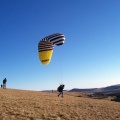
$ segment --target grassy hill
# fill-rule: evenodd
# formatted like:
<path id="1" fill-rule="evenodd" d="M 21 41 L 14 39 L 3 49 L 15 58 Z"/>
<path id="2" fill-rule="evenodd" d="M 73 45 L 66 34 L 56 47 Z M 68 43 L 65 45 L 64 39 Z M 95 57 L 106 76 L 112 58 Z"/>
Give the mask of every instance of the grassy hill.
<path id="1" fill-rule="evenodd" d="M 57 97 L 57 93 L 44 92 L 30 91 L 25 90 L 5 89 L 0 89 L 0 120 L 119 120 L 120 118 L 120 103 L 103 99 L 94 99 L 88 98 L 87 94 L 83 93 L 69 92 L 65 92 L 64 98 L 61 97 Z"/>

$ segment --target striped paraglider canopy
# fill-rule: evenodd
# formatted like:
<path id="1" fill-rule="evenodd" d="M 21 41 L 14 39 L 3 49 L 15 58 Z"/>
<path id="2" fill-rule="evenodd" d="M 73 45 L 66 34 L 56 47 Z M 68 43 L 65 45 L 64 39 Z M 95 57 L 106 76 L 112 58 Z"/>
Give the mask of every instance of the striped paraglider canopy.
<path id="1" fill-rule="evenodd" d="M 65 36 L 64 35 L 60 33 L 55 33 L 57 34 L 53 34 L 46 37 L 41 40 L 40 41 L 38 44 L 38 46 L 39 58 L 42 64 L 47 65 L 49 64 L 52 56 L 53 50 L 55 46 L 59 46 L 63 44 L 65 41 Z"/>

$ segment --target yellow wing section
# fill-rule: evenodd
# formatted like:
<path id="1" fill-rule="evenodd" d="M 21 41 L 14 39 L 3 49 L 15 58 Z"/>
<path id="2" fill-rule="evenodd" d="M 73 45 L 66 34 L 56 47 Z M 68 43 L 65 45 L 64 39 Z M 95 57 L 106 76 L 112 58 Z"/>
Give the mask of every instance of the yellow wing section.
<path id="1" fill-rule="evenodd" d="M 54 50 L 47 50 L 45 51 L 40 51 L 39 54 L 39 58 L 42 64 L 47 65 L 50 63 L 53 51 Z"/>

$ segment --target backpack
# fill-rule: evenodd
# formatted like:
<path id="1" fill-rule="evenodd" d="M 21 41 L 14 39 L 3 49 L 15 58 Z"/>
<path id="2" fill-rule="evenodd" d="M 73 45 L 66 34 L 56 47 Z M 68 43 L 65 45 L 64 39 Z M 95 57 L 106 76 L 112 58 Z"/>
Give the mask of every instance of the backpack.
<path id="1" fill-rule="evenodd" d="M 58 92 L 62 92 L 64 88 L 63 84 L 62 86 L 61 84 L 57 89 Z"/>
<path id="2" fill-rule="evenodd" d="M 61 84 L 57 89 L 58 92 L 60 92 Z"/>

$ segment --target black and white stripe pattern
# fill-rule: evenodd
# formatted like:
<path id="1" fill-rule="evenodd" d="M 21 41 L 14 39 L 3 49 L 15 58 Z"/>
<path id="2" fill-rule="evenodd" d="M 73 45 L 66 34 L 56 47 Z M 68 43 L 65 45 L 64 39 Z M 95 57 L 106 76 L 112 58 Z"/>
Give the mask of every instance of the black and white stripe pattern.
<path id="1" fill-rule="evenodd" d="M 46 37 L 41 40 L 44 41 L 48 41 L 52 43 L 54 44 L 52 45 L 58 45 L 56 46 L 62 45 L 65 41 L 65 36 L 64 35 L 60 33 L 55 33 L 57 34 L 53 34 Z"/>
<path id="2" fill-rule="evenodd" d="M 51 43 L 47 41 L 40 41 L 38 45 L 38 50 L 39 52 L 43 51 L 52 50 L 54 49 L 54 45 Z"/>

